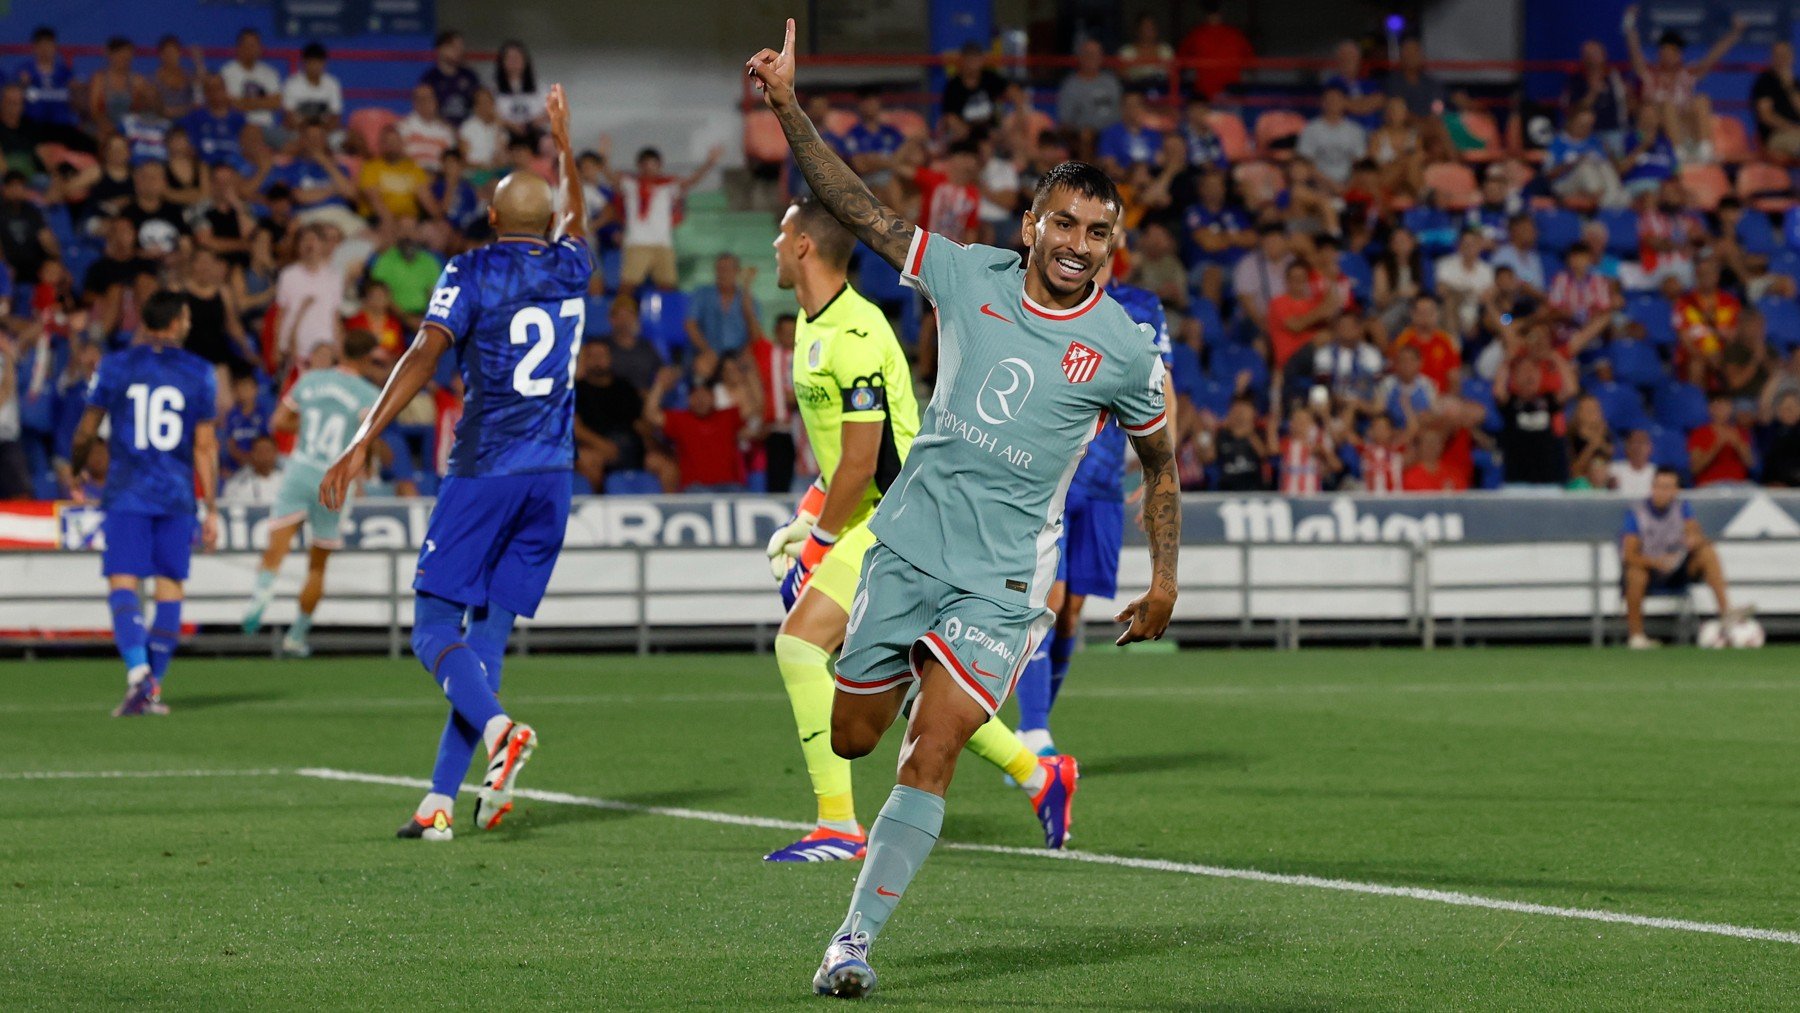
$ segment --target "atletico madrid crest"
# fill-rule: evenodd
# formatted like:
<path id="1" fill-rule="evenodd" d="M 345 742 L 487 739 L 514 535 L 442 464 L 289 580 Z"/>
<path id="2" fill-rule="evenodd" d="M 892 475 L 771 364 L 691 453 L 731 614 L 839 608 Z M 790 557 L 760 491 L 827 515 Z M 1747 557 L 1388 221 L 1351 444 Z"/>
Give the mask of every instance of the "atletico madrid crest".
<path id="1" fill-rule="evenodd" d="M 1102 359 L 1102 354 L 1077 341 L 1071 343 L 1060 362 L 1070 383 L 1083 383 L 1092 380 L 1096 374 Z"/>

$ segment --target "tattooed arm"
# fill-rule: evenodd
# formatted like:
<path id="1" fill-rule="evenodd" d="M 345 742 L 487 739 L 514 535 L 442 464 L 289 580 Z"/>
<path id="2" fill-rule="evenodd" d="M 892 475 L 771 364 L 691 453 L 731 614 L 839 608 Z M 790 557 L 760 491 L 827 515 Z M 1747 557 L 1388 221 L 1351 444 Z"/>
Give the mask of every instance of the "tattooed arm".
<path id="1" fill-rule="evenodd" d="M 822 204 L 860 240 L 897 269 L 901 266 L 911 241 L 915 226 L 875 197 L 860 177 L 826 144 L 798 102 L 795 93 L 794 20 L 787 19 L 783 50 L 778 53 L 765 48 L 747 62 L 747 73 L 756 80 L 783 129 L 804 179 Z"/>
<path id="2" fill-rule="evenodd" d="M 1150 589 L 1127 605 L 1116 617 L 1116 621 L 1129 623 L 1129 628 L 1116 640 L 1119 645 L 1162 638 L 1170 621 L 1177 594 L 1177 560 L 1180 541 L 1181 505 L 1172 425 L 1164 425 L 1161 429 L 1145 437 L 1132 437 L 1133 446 L 1142 466 L 1144 479 L 1143 518 L 1153 564 L 1153 576 Z"/>

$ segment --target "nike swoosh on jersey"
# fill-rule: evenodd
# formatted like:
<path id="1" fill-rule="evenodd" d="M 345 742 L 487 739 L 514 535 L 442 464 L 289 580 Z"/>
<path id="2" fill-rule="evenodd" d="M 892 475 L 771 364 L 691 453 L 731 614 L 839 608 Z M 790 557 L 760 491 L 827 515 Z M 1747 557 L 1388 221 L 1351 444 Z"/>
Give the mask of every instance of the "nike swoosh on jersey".
<path id="1" fill-rule="evenodd" d="M 899 899 L 900 894 L 888 890 L 884 887 L 878 885 L 876 889 L 876 893 L 881 896 Z"/>
<path id="2" fill-rule="evenodd" d="M 991 303 L 985 303 L 980 307 L 980 312 L 984 314 L 1010 324 L 1015 322 L 1010 319 L 1000 314 L 992 309 Z"/>

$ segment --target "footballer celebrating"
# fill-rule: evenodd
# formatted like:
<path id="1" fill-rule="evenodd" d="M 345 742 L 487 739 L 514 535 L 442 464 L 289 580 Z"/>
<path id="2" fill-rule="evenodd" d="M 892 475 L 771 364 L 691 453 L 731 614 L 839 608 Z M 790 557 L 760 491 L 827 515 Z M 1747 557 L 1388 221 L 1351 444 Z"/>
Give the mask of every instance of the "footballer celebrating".
<path id="1" fill-rule="evenodd" d="M 216 377 L 209 362 L 181 348 L 191 324 L 187 302 L 182 294 L 162 289 L 146 299 L 141 314 L 143 338 L 129 349 L 104 359 L 89 386 L 85 410 L 71 444 L 71 466 L 78 475 L 84 471 L 103 420 L 111 420 L 107 444 L 110 462 L 103 493 L 103 573 L 108 582 L 115 644 L 127 668 L 127 692 L 113 716 L 167 714 L 160 687 L 180 638 L 184 586 L 189 574 L 196 511 L 195 490 L 198 484 L 202 508 L 202 542 L 208 549 L 217 542 L 216 497 L 218 457 L 215 429 Z M 154 577 L 155 612 L 147 632 L 139 598 L 141 581 Z"/>
<path id="2" fill-rule="evenodd" d="M 957 757 L 972 734 L 998 710 L 1052 620 L 1045 603 L 1055 574 L 1065 495 L 1085 447 L 1111 416 L 1132 440 L 1145 475 L 1145 521 L 1154 571 L 1152 587 L 1120 612 L 1122 644 L 1161 637 L 1175 603 L 1180 497 L 1166 415 L 1163 365 L 1146 333 L 1100 288 L 1095 276 L 1108 258 L 1123 204 L 1111 179 L 1091 165 L 1067 161 L 1044 173 L 1020 228 L 1027 256 L 980 245 L 964 247 L 914 226 L 883 204 L 819 136 L 795 95 L 794 21 L 788 20 L 782 51 L 761 50 L 746 65 L 781 124 L 803 177 L 825 207 L 935 305 L 939 320 L 941 375 L 910 454 L 870 525 L 877 542 L 867 552 L 839 663 L 831 729 L 834 752 L 852 758 L 870 753 L 915 690 L 896 786 L 869 831 L 867 853 L 844 922 L 833 935 L 812 983 L 819 995 L 865 996 L 876 982 L 867 953 L 937 841 Z"/>
<path id="3" fill-rule="evenodd" d="M 790 610 L 775 641 L 775 656 L 789 697 L 818 807 L 818 827 L 805 837 L 764 857 L 779 862 L 852 860 L 864 857 L 867 839 L 854 814 L 850 761 L 834 753 L 829 733 L 834 692 L 828 659 L 843 642 L 864 557 L 876 541 L 867 521 L 899 473 L 919 426 L 917 404 L 904 354 L 883 312 L 848 284 L 847 269 L 856 240 L 821 203 L 807 199 L 788 208 L 775 243 L 778 284 L 794 291 L 800 306 L 792 371 L 796 401 L 822 475 L 803 498 L 796 518 L 772 537 L 768 551 L 783 579 L 782 595 Z M 1029 795 L 1051 849 L 1064 844 L 1077 769 L 1073 757 L 1038 758 L 999 718 L 991 718 L 969 739 L 969 750 L 1004 769 Z"/>
<path id="4" fill-rule="evenodd" d="M 542 599 L 566 532 L 574 457 L 574 376 L 592 264 L 583 234 L 583 193 L 568 135 L 568 108 L 561 85 L 555 85 L 546 100 L 564 199 L 559 215 L 551 185 L 530 171 L 512 171 L 497 186 L 488 215 L 496 236 L 492 243 L 452 258 L 438 279 L 417 337 L 398 363 L 365 422 L 320 484 L 319 499 L 327 510 L 342 510 L 351 482 L 366 471 L 373 443 L 433 375 L 439 358 L 452 348 L 467 392 L 444 480 L 431 515 L 416 569 L 412 648 L 451 703 L 432 777 L 432 787 L 398 836 L 431 840 L 451 840 L 454 799 L 478 742 L 485 743 L 489 764 L 476 804 L 475 823 L 493 830 L 510 809 L 516 779 L 538 742 L 534 729 L 509 717 L 497 699 L 506 644 L 517 616 L 532 616 Z"/>

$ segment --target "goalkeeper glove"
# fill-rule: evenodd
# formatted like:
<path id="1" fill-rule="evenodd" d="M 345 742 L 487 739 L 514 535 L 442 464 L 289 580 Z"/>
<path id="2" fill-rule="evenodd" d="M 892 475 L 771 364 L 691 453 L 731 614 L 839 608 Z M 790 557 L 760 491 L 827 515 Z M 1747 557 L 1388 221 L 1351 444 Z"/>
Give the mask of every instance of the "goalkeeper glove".
<path id="1" fill-rule="evenodd" d="M 772 576 L 779 581 L 785 578 L 790 562 L 801 554 L 801 546 L 817 521 L 826 497 L 825 491 L 816 481 L 804 494 L 794 517 L 775 531 L 766 546 L 766 553 L 770 559 Z"/>
<path id="2" fill-rule="evenodd" d="M 815 526 L 806 538 L 798 556 L 783 576 L 780 591 L 785 609 L 790 610 L 809 581 L 814 569 L 835 544 L 836 536 L 821 531 Z"/>

